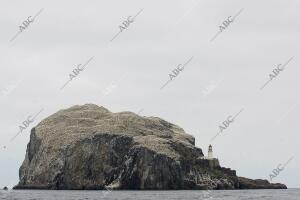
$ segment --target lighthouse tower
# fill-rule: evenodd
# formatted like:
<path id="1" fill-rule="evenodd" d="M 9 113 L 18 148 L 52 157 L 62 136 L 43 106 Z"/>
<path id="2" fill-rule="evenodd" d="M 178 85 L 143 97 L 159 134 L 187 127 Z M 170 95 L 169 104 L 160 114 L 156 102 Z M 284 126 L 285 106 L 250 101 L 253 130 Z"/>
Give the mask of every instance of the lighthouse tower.
<path id="1" fill-rule="evenodd" d="M 212 147 L 213 146 L 209 145 L 208 152 L 208 159 L 213 159 L 214 157 L 213 156 L 213 152 Z"/>

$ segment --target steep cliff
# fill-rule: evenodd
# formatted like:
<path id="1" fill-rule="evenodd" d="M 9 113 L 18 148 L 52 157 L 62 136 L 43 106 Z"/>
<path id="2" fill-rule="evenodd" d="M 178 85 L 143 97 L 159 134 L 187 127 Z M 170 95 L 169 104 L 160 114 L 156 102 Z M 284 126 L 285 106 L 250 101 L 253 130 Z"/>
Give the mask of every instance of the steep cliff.
<path id="1" fill-rule="evenodd" d="M 32 129 L 25 159 L 19 171 L 20 182 L 14 189 L 102 189 L 106 188 L 117 189 L 232 189 L 261 188 L 287 188 L 281 184 L 274 184 L 261 180 L 253 180 L 237 177 L 235 171 L 228 168 L 224 168 L 203 159 L 203 154 L 200 148 L 195 147 L 195 139 L 178 126 L 156 117 L 142 117 L 130 112 L 113 113 L 102 107 L 90 104 L 80 106 L 74 106 L 68 109 L 60 111 L 45 119 Z"/>

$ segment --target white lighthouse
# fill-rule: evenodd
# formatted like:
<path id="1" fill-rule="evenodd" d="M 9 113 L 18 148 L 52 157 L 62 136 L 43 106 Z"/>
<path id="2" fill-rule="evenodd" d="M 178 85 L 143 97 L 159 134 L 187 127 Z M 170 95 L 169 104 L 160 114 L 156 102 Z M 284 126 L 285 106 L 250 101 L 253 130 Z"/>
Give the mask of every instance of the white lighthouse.
<path id="1" fill-rule="evenodd" d="M 208 152 L 208 159 L 213 159 L 214 158 L 213 155 L 212 145 L 209 145 Z"/>
<path id="2" fill-rule="evenodd" d="M 207 160 L 208 162 L 208 166 L 212 168 L 216 167 L 220 167 L 219 161 L 217 157 L 216 159 L 213 155 L 212 145 L 209 145 L 208 150 L 208 155 L 206 156 L 201 157 L 201 159 Z"/>

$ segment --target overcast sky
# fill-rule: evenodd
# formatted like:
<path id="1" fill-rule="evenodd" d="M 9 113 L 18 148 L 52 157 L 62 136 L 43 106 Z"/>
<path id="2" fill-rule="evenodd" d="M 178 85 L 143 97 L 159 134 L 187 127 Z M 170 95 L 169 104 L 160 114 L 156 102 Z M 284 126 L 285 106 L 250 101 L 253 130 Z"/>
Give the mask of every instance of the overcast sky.
<path id="1" fill-rule="evenodd" d="M 300 93 L 299 65 L 300 1 L 294 0 L 154 0 L 150 1 L 142 0 L 88 0 L 38 0 L 0 0 L 0 21 L 1 27 L 0 44 L 0 117 L 1 121 L 0 142 L 0 187 L 18 184 L 18 170 L 25 157 L 26 146 L 29 141 L 30 129 L 46 117 L 62 109 L 87 103 L 102 105 L 113 112 L 130 111 L 146 116 L 157 116 L 180 126 L 187 132 L 196 138 L 196 143 L 207 155 L 207 146 L 212 143 L 215 156 L 219 158 L 221 165 L 237 170 L 239 176 L 267 179 L 272 172 L 278 165 L 287 163 L 284 169 L 273 181 L 285 183 L 289 187 L 300 187 L 299 131 Z M 10 141 L 20 130 L 19 126 L 27 119 L 38 114 L 34 121 L 14 139 Z M 65 83 L 70 80 L 70 73 L 81 63 L 80 69 L 87 62 L 89 63 L 61 90 Z M 236 117 L 212 142 L 211 139 L 219 132 L 223 122 L 236 115 Z M 170 78 L 173 70 L 187 62 L 185 66 L 165 87 L 161 88 Z M 128 19 L 132 22 L 120 32 L 120 27 Z M 24 21 L 32 19 L 37 15 L 27 27 L 22 25 Z M 231 22 L 221 28 L 223 21 Z M 279 70 L 272 72 L 280 64 Z M 210 41 L 217 34 L 216 39 Z"/>

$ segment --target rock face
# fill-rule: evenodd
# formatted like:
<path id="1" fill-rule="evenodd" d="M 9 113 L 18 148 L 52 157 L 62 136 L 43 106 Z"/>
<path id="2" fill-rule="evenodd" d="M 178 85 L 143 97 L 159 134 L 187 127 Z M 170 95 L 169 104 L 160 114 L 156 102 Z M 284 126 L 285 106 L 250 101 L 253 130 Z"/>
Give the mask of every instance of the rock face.
<path id="1" fill-rule="evenodd" d="M 74 106 L 68 109 L 59 111 L 41 122 L 31 130 L 30 142 L 27 146 L 26 157 L 19 171 L 20 182 L 14 189 L 102 189 L 106 188 L 115 189 L 210 189 L 287 188 L 281 184 L 271 184 L 265 180 L 253 180 L 237 177 L 235 171 L 228 168 L 220 167 L 218 163 L 203 159 L 203 154 L 200 148 L 195 147 L 195 139 L 178 126 L 156 117 L 142 117 L 130 112 L 113 113 L 103 107 L 90 104 L 80 106 Z"/>

